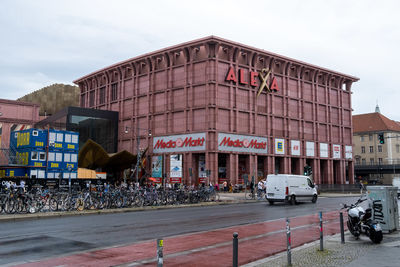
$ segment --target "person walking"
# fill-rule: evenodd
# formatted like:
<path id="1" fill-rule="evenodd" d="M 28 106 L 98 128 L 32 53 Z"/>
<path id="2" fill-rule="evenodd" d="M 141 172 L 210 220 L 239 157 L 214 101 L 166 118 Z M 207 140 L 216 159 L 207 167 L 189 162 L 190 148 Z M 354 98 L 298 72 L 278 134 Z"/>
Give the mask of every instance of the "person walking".
<path id="1" fill-rule="evenodd" d="M 260 180 L 258 183 L 257 188 L 257 192 L 258 200 L 261 200 L 262 198 L 262 193 L 264 189 L 264 184 L 263 180 Z"/>

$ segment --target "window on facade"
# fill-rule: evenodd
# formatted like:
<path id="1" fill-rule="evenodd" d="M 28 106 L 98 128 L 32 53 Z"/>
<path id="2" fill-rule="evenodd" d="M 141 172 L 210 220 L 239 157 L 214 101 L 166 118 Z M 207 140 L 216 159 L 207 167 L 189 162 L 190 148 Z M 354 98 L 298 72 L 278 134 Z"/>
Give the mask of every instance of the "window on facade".
<path id="1" fill-rule="evenodd" d="M 370 146 L 369 148 L 369 152 L 372 153 L 374 152 L 373 146 Z"/>
<path id="2" fill-rule="evenodd" d="M 99 97 L 99 102 L 100 104 L 104 104 L 105 102 L 105 87 L 101 87 L 103 88 L 100 88 Z"/>
<path id="3" fill-rule="evenodd" d="M 378 158 L 378 163 L 381 164 L 383 163 L 383 159 L 382 158 Z"/>
<path id="4" fill-rule="evenodd" d="M 373 139 L 373 135 L 371 134 L 369 134 L 369 141 L 372 141 Z"/>
<path id="5" fill-rule="evenodd" d="M 366 159 L 362 159 L 362 165 L 366 165 Z"/>
<path id="6" fill-rule="evenodd" d="M 400 151 L 400 145 L 398 144 L 396 144 L 396 152 L 399 153 Z"/>
<path id="7" fill-rule="evenodd" d="M 360 165 L 360 158 L 356 158 L 356 164 L 359 165 Z"/>
<path id="8" fill-rule="evenodd" d="M 113 85 L 112 83 L 111 90 L 111 100 L 113 101 L 117 100 L 117 94 L 118 90 L 117 92 L 118 85 L 119 84 L 115 83 Z"/>
<path id="9" fill-rule="evenodd" d="M 81 95 L 80 100 L 80 105 L 81 107 L 85 107 L 85 94 L 83 95 Z"/>
<path id="10" fill-rule="evenodd" d="M 94 106 L 95 102 L 95 92 L 93 91 L 91 91 L 89 97 L 89 106 L 92 107 Z"/>
<path id="11" fill-rule="evenodd" d="M 360 141 L 363 142 L 364 142 L 364 136 L 360 136 Z"/>
<path id="12" fill-rule="evenodd" d="M 374 165 L 374 158 L 370 158 L 370 165 Z"/>
<path id="13" fill-rule="evenodd" d="M 361 153 L 365 153 L 365 147 L 363 145 L 361 148 Z"/>
<path id="14" fill-rule="evenodd" d="M 378 145 L 378 152 L 382 152 L 382 146 L 380 145 Z"/>

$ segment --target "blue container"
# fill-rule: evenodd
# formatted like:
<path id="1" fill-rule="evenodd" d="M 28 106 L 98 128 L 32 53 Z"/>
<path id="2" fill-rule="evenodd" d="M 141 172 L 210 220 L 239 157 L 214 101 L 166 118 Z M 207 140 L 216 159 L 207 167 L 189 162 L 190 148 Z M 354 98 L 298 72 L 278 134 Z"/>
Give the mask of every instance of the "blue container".
<path id="1" fill-rule="evenodd" d="M 28 171 L 28 176 L 33 179 L 45 179 L 46 177 L 46 172 L 45 168 L 29 168 Z"/>
<path id="2" fill-rule="evenodd" d="M 59 171 L 48 171 L 46 177 L 48 179 L 57 179 L 62 178 L 62 172 L 61 170 Z"/>
<path id="3" fill-rule="evenodd" d="M 25 168 L 8 168 L 10 169 L 6 169 L 6 176 L 9 177 L 22 177 L 27 176 L 27 169 Z"/>
<path id="4" fill-rule="evenodd" d="M 64 171 L 63 174 L 63 179 L 77 179 L 77 171 Z"/>
<path id="5" fill-rule="evenodd" d="M 37 149 L 18 149 L 16 152 L 16 164 L 24 166 L 37 167 L 46 167 L 46 154 L 47 154 L 45 150 Z"/>
<path id="6" fill-rule="evenodd" d="M 18 131 L 14 131 L 10 133 L 10 149 L 15 150 L 17 146 L 17 143 Z"/>
<path id="7" fill-rule="evenodd" d="M 61 150 L 58 150 L 53 148 L 49 148 L 48 155 L 47 170 L 49 171 L 62 170 L 64 167 L 63 158 L 63 154 Z"/>
<path id="8" fill-rule="evenodd" d="M 22 167 L 20 168 L 6 168 L 0 169 L 0 177 L 22 177 L 27 176 L 27 169 Z"/>
<path id="9" fill-rule="evenodd" d="M 33 129 L 29 129 L 25 130 L 17 131 L 11 133 L 10 142 L 10 144 L 14 146 L 17 150 L 22 149 L 40 149 L 44 150 L 46 148 L 47 142 L 47 130 Z"/>
<path id="10" fill-rule="evenodd" d="M 78 170 L 78 152 L 76 151 L 64 151 L 63 156 L 63 169 L 66 171 Z"/>
<path id="11" fill-rule="evenodd" d="M 66 131 L 64 133 L 64 140 L 63 149 L 67 151 L 78 151 L 79 149 L 79 133 L 76 132 Z"/>
<path id="12" fill-rule="evenodd" d="M 65 146 L 64 143 L 64 137 L 65 131 L 55 130 L 51 129 L 50 131 L 49 129 L 49 136 L 48 140 L 49 144 L 49 148 L 57 150 L 63 150 Z"/>

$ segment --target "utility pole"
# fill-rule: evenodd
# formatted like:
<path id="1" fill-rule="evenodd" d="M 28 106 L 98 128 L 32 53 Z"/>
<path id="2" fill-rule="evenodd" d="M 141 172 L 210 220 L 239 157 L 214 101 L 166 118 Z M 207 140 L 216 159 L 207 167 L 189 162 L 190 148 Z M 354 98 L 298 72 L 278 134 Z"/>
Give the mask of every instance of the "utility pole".
<path id="1" fill-rule="evenodd" d="M 136 135 L 137 151 L 137 155 L 136 172 L 136 185 L 138 182 L 139 173 L 140 159 L 141 155 L 140 148 L 140 142 L 139 127 L 138 118 L 136 121 L 137 128 L 136 131 Z"/>

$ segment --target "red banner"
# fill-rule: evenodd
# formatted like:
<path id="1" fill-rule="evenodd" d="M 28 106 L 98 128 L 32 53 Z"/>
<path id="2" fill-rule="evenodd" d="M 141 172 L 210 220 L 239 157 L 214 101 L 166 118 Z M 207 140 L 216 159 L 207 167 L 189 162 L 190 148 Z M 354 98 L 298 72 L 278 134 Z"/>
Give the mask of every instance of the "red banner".
<path id="1" fill-rule="evenodd" d="M 176 183 L 182 183 L 182 178 L 172 177 L 171 176 L 170 181 L 171 184 Z"/>
<path id="2" fill-rule="evenodd" d="M 198 177 L 199 184 L 206 183 L 207 182 L 207 178 L 205 177 L 200 177 L 199 179 Z"/>

